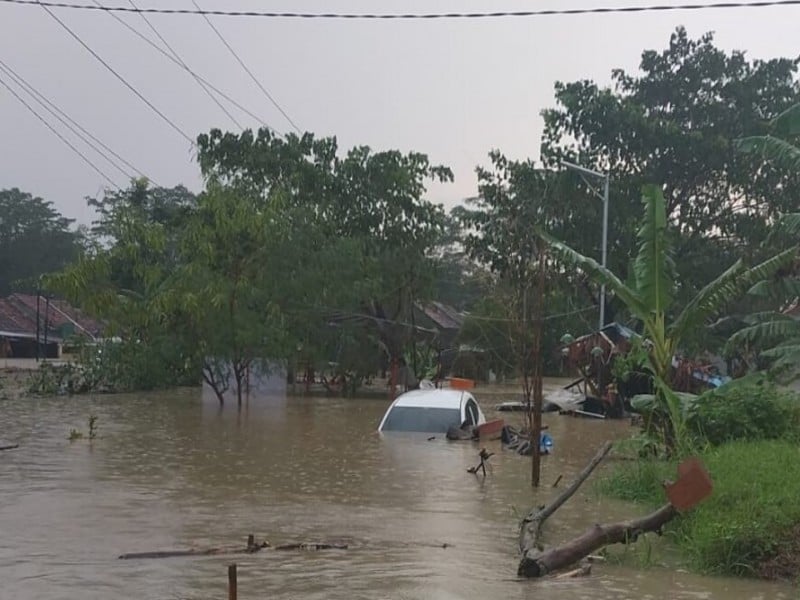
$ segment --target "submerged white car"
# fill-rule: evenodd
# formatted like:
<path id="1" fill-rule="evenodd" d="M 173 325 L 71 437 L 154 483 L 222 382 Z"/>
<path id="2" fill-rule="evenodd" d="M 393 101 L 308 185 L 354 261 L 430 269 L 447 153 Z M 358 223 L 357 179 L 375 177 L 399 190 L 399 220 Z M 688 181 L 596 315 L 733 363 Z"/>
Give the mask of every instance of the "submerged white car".
<path id="1" fill-rule="evenodd" d="M 395 399 L 385 414 L 378 428 L 379 432 L 405 432 L 446 433 L 450 427 L 460 428 L 464 424 L 473 426 L 485 423 L 486 419 L 474 397 L 467 391 L 452 389 L 421 389 L 404 393 Z"/>

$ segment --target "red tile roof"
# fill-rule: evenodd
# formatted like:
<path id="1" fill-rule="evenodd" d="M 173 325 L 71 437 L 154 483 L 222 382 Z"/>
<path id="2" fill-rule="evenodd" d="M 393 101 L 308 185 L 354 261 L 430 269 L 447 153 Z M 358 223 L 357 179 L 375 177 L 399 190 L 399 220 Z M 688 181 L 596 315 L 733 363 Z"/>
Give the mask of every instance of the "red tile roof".
<path id="1" fill-rule="evenodd" d="M 93 338 L 98 336 L 102 328 L 101 323 L 87 316 L 64 301 L 50 298 L 49 306 L 44 296 L 39 297 L 40 333 L 44 332 L 45 323 L 48 329 L 48 337 L 57 338 L 63 326 L 71 324 L 75 333 Z M 37 295 L 13 294 L 0 300 L 0 331 L 4 332 L 36 335 Z"/>

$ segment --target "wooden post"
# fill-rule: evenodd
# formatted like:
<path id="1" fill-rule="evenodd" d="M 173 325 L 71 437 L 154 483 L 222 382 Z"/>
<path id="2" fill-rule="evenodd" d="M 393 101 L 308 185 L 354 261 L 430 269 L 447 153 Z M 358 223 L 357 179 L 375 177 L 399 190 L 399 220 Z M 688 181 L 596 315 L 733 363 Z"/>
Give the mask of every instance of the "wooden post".
<path id="1" fill-rule="evenodd" d="M 535 310 L 534 338 L 532 352 L 534 361 L 533 368 L 533 400 L 531 426 L 531 453 L 532 457 L 531 472 L 531 483 L 532 487 L 538 487 L 540 483 L 541 460 L 540 455 L 540 443 L 542 427 L 543 394 L 542 385 L 542 360 L 541 351 L 543 328 L 545 269 L 546 264 L 544 246 L 540 239 L 539 248 L 539 272 Z"/>
<path id="2" fill-rule="evenodd" d="M 228 571 L 228 600 L 237 600 L 237 563 L 229 564 Z"/>

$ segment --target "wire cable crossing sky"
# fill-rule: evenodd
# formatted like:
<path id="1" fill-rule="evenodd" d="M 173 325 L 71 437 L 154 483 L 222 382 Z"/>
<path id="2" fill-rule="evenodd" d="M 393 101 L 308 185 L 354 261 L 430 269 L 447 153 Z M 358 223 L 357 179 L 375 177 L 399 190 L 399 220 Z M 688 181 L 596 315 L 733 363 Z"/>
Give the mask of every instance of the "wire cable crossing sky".
<path id="1" fill-rule="evenodd" d="M 17 72 L 2 60 L 0 60 L 0 69 L 44 108 L 87 145 L 129 179 L 133 178 L 130 172 L 124 169 L 101 150 L 98 145 L 121 163 L 140 176 L 147 178 L 145 174 L 113 150 L 76 121 L 27 81 Z"/>
<path id="2" fill-rule="evenodd" d="M 49 123 L 29 104 L 11 88 L 7 82 L 0 78 L 0 84 L 10 93 L 30 112 L 67 146 L 106 181 L 115 188 L 120 189 L 118 185 L 101 169 L 67 139 L 61 134 Z"/>
<path id="3" fill-rule="evenodd" d="M 800 6 L 800 0 L 758 0 L 750 2 L 736 2 L 738 1 L 665 5 L 592 7 L 588 8 L 528 10 L 524 11 L 413 13 L 321 13 L 299 12 L 252 11 L 238 11 L 166 8 L 136 8 L 119 6 L 99 6 L 61 2 L 24 0 L 0 0 L 1 3 L 81 10 L 159 14 L 188 15 L 203 15 L 237 17 L 251 17 L 293 19 L 387 20 L 431 20 L 497 18 L 513 18 L 564 15 L 580 15 L 614 13 L 634 13 L 746 8 L 755 8 L 789 6 Z"/>

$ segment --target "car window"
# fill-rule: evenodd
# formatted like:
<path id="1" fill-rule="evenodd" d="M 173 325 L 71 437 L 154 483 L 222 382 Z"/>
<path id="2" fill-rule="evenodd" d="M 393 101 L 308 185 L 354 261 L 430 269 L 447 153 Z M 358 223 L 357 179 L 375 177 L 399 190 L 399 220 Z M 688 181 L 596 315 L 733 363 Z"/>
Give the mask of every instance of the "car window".
<path id="1" fill-rule="evenodd" d="M 474 400 L 471 399 L 467 401 L 465 412 L 466 412 L 466 420 L 469 425 L 474 425 L 478 424 L 478 414 L 479 414 L 477 405 Z"/>
<path id="2" fill-rule="evenodd" d="M 382 431 L 394 431 L 440 433 L 446 433 L 449 427 L 460 427 L 460 411 L 456 409 L 451 409 L 420 407 L 408 407 L 396 406 L 391 410 L 382 427 Z"/>

